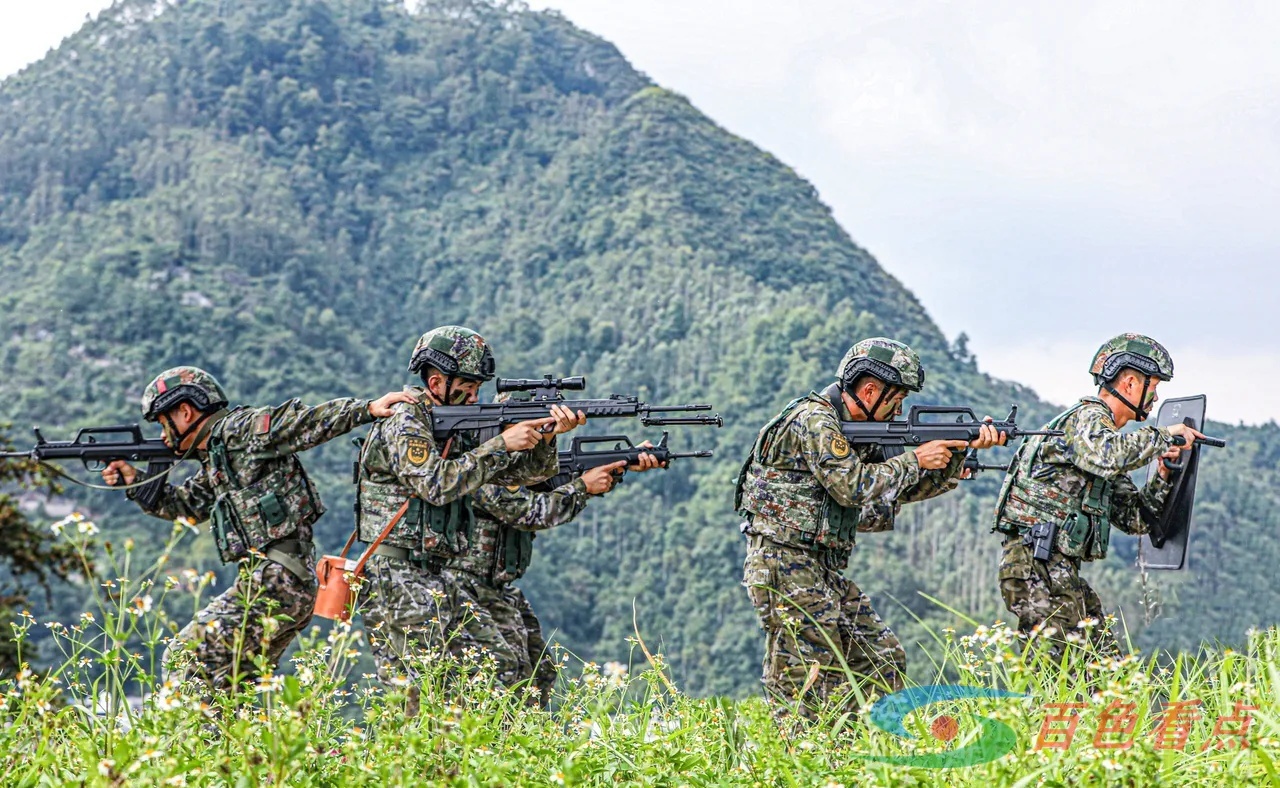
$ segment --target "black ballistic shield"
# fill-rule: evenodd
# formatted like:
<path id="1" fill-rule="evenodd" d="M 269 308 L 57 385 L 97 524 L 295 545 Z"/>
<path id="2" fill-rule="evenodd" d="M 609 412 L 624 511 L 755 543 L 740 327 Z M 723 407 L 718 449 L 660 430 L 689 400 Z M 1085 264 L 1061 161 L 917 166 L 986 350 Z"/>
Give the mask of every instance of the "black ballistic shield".
<path id="1" fill-rule="evenodd" d="M 1200 448 L 1198 443 L 1191 451 L 1185 452 L 1177 465 L 1173 467 L 1171 479 L 1172 486 L 1159 522 L 1152 525 L 1149 534 L 1139 538 L 1138 567 L 1148 570 L 1183 570 L 1187 568 L 1187 553 L 1195 494 Z M 1168 400 L 1161 405 L 1155 421 L 1157 426 L 1169 426 L 1188 422 L 1195 430 L 1203 430 L 1206 400 L 1204 394 Z M 1161 461 L 1158 457 L 1148 466 L 1147 479 L 1153 478 Z"/>

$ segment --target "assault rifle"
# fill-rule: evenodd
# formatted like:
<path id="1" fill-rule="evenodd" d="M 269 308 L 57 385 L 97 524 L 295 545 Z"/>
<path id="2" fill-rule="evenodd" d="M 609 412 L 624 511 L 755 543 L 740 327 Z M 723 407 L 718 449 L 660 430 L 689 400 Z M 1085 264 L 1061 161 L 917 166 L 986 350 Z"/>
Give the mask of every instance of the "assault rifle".
<path id="1" fill-rule="evenodd" d="M 34 430 L 37 444 L 28 452 L 0 452 L 0 459 L 28 458 L 40 462 L 80 461 L 88 471 L 100 471 L 116 460 L 148 463 L 145 475 L 149 481 L 142 484 L 135 497 L 146 506 L 152 506 L 164 480 L 156 477 L 163 475 L 178 461 L 187 457 L 176 453 L 159 439 L 145 439 L 137 424 L 80 429 L 71 441 L 47 441 L 37 426 Z"/>
<path id="2" fill-rule="evenodd" d="M 686 452 L 673 452 L 667 446 L 669 434 L 665 430 L 659 443 L 653 447 L 635 446 L 627 436 L 574 437 L 570 449 L 558 451 L 559 473 L 544 482 L 529 486 L 533 491 L 546 492 L 568 483 L 574 478 L 591 469 L 625 460 L 630 465 L 638 463 L 640 453 L 651 453 L 664 468 L 672 459 L 713 457 L 712 449 Z M 612 443 L 612 448 L 590 448 L 594 445 Z"/>
<path id="3" fill-rule="evenodd" d="M 522 421 L 545 418 L 551 415 L 551 405 L 561 405 L 576 412 L 581 411 L 589 418 L 639 418 L 643 425 L 723 425 L 720 415 L 670 415 L 712 410 L 711 404 L 653 405 L 641 402 L 636 397 L 615 394 L 606 399 L 565 400 L 562 391 L 585 389 L 585 378 L 580 376 L 556 379 L 547 374 L 543 379 L 497 379 L 497 392 L 522 392 L 528 394 L 527 398 L 509 400 L 499 403 L 481 403 L 466 405 L 435 406 L 430 409 L 433 434 L 441 440 L 458 431 L 473 431 L 504 427 Z"/>
<path id="4" fill-rule="evenodd" d="M 1006 420 L 987 422 L 979 419 L 971 408 L 950 406 L 912 406 L 906 419 L 881 422 L 864 421 L 860 422 L 848 421 L 841 424 L 841 432 L 851 445 L 914 446 L 936 440 L 959 440 L 970 441 L 979 437 L 981 427 L 988 423 L 999 432 L 1004 432 L 1009 440 L 1029 436 L 1061 436 L 1066 433 L 1061 430 L 1024 430 L 1016 424 L 1017 406 L 1013 405 Z M 955 417 L 955 421 L 933 420 L 930 416 Z"/>

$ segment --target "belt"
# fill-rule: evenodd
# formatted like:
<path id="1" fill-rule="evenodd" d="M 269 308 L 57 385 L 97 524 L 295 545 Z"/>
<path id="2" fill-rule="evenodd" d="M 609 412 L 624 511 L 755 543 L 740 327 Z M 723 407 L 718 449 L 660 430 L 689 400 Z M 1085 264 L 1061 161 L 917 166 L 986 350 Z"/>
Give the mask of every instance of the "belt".
<path id="1" fill-rule="evenodd" d="M 396 547 L 384 544 L 380 544 L 373 548 L 372 555 L 376 555 L 406 561 L 410 560 L 410 551 L 404 548 Z"/>
<path id="2" fill-rule="evenodd" d="M 416 559 L 412 557 L 411 551 L 405 548 L 396 547 L 384 544 L 380 544 L 372 550 L 372 555 L 381 556 L 406 562 L 433 572 L 440 572 L 445 563 L 444 559 L 431 557 Z"/>
<path id="3" fill-rule="evenodd" d="M 298 540 L 280 540 L 267 547 L 264 553 L 268 559 L 280 565 L 304 582 L 314 579 L 314 573 L 309 571 L 301 559 L 299 558 L 307 553 L 302 542 Z"/>

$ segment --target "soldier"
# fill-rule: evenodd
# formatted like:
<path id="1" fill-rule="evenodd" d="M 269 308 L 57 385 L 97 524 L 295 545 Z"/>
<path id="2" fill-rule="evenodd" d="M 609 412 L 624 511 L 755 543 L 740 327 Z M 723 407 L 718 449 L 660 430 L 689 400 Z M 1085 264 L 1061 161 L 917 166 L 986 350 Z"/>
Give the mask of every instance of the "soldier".
<path id="1" fill-rule="evenodd" d="M 1090 371 L 1099 390 L 1096 396 L 1085 397 L 1049 422 L 1044 429 L 1064 430 L 1064 437 L 1031 436 L 1018 449 L 1006 477 L 995 512 L 995 530 L 1005 535 L 999 569 L 1000 592 L 1008 610 L 1018 617 L 1019 630 L 1027 635 L 1042 627 L 1051 639 L 1051 653 L 1061 656 L 1063 645 L 1079 633 L 1104 654 L 1118 654 L 1118 646 L 1105 621 L 1100 598 L 1079 574 L 1081 562 L 1102 559 L 1106 554 L 1112 525 L 1129 534 L 1144 534 L 1151 522 L 1157 522 L 1169 489 L 1169 470 L 1161 463 L 1158 473 L 1140 491 L 1127 475 L 1158 457 L 1176 459 L 1183 449 L 1172 444 L 1173 436 L 1183 436 L 1188 447 L 1202 434 L 1181 424 L 1170 427 L 1147 426 L 1121 435 L 1120 430 L 1131 421 L 1144 422 L 1156 400 L 1159 382 L 1173 379 L 1173 363 L 1166 349 L 1151 338 L 1137 334 L 1122 334 L 1105 343 L 1095 354 Z M 1037 545 L 1047 556 L 1047 561 L 1033 558 Z"/>
<path id="2" fill-rule="evenodd" d="M 464 658 L 468 649 L 479 645 L 495 660 L 498 679 L 509 688 L 532 679 L 540 706 L 547 707 L 558 669 L 548 653 L 540 623 L 520 589 L 510 583 L 522 576 L 529 565 L 536 532 L 570 522 L 584 509 L 591 497 L 608 493 L 624 471 L 625 461 L 592 469 L 549 492 L 537 493 L 522 487 L 485 486 L 475 495 L 476 522 L 468 550 L 452 559 L 445 568 L 446 579 L 468 610 L 460 624 L 468 636 L 450 639 L 450 651 Z M 659 466 L 652 454 L 641 453 L 637 464 L 626 470 L 643 471 Z"/>
<path id="3" fill-rule="evenodd" d="M 455 626 L 459 613 L 456 596 L 445 584 L 441 571 L 446 561 L 465 550 L 474 519 L 473 497 L 485 484 L 533 484 L 558 472 L 555 437 L 585 422 L 585 415 L 557 405 L 550 408 L 554 416 L 515 424 L 493 438 L 480 442 L 473 433 L 462 432 L 438 446 L 432 430 L 430 412 L 432 405 L 475 403 L 480 385 L 494 376 L 495 362 L 487 342 L 472 329 L 446 325 L 423 334 L 413 352 L 408 371 L 420 374 L 424 386 L 407 388 L 412 401 L 395 406 L 392 415 L 374 427 L 361 449 L 357 478 L 357 527 L 360 540 L 371 543 L 387 532 L 367 563 L 367 595 L 361 607 L 379 677 L 390 686 L 409 685 L 419 674 L 411 655 L 428 660 L 443 655 L 446 634 L 466 639 L 466 631 Z M 411 685 L 407 712 L 416 715 L 419 689 Z M 391 525 L 403 505 L 403 517 Z"/>
<path id="4" fill-rule="evenodd" d="M 310 621 L 317 588 L 311 527 L 325 510 L 296 453 L 319 445 L 391 413 L 391 404 L 409 399 L 403 392 L 392 392 L 374 401 L 344 397 L 307 409 L 297 398 L 277 407 L 227 409 L 228 400 L 218 381 L 206 371 L 183 365 L 161 373 L 146 388 L 142 397 L 143 418 L 162 425 L 164 442 L 176 452 L 196 455 L 201 463 L 201 470 L 177 487 L 158 477 L 150 484 L 129 487 L 126 494 L 150 515 L 171 520 L 183 517 L 198 521 L 210 520 L 221 560 L 227 563 L 248 559 L 252 552 L 266 557 L 243 568 L 231 588 L 214 598 L 176 637 L 163 658 L 168 672 L 178 650 L 192 653 L 190 663 L 178 666 L 183 678 L 196 677 L 221 690 L 258 675 L 254 660 L 261 655 L 272 668 L 295 635 Z M 108 485 L 144 483 L 146 478 L 126 461 L 114 461 L 101 474 Z"/>
<path id="5" fill-rule="evenodd" d="M 841 432 L 841 421 L 886 421 L 898 414 L 908 393 L 921 391 L 925 375 L 917 354 L 902 342 L 875 337 L 853 344 L 837 368 L 837 382 L 820 392 L 793 400 L 761 430 L 738 479 L 735 508 L 745 519 L 742 529 L 749 540 L 743 580 L 766 635 L 762 683 L 779 718 L 794 712 L 810 720 L 825 701 L 834 700 L 856 711 L 856 695 L 844 686 L 850 679 L 861 693 L 894 691 L 904 686 L 905 654 L 895 635 L 876 614 L 867 595 L 841 574 L 850 557 L 856 531 L 890 531 L 900 504 L 931 498 L 955 487 L 963 474 L 964 448 L 988 448 L 1006 439 L 986 424 L 975 441 L 931 441 L 886 461 L 875 446 L 851 447 Z"/>

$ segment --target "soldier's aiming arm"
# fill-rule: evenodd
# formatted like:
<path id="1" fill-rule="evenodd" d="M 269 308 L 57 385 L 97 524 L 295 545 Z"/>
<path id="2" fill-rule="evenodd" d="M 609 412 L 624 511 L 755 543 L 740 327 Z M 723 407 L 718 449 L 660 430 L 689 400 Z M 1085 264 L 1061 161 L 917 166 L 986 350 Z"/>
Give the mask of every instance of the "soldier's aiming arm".
<path id="1" fill-rule="evenodd" d="M 1026 436 L 1061 436 L 1065 434 L 1062 430 L 1024 430 L 1016 424 L 1017 408 L 1014 404 L 1005 420 L 988 422 L 978 418 L 971 408 L 943 406 L 913 406 L 908 412 L 907 419 L 882 422 L 861 422 L 849 421 L 841 423 L 841 432 L 851 445 L 914 446 L 937 440 L 958 440 L 971 441 L 978 438 L 983 424 L 989 424 L 1012 440 Z"/>
<path id="2" fill-rule="evenodd" d="M 274 456 L 282 456 L 312 449 L 375 420 L 369 410 L 369 399 L 339 398 L 313 406 L 306 406 L 296 397 L 278 406 L 258 408 L 246 413 L 242 411 L 235 416 L 235 423 L 244 426 L 243 437 L 237 442 L 252 453 Z"/>
<path id="3" fill-rule="evenodd" d="M 636 397 L 616 394 L 606 399 L 565 400 L 562 392 L 568 390 L 583 390 L 586 378 L 576 377 L 556 379 L 549 375 L 539 380 L 497 379 L 497 392 L 528 392 L 531 396 L 527 399 L 513 399 L 500 403 L 481 403 L 470 405 L 440 406 L 431 408 L 431 427 L 435 436 L 441 440 L 458 431 L 503 428 L 513 423 L 550 417 L 552 405 L 561 405 L 577 412 L 581 411 L 589 418 L 639 418 L 643 425 L 707 425 L 722 426 L 723 421 L 719 415 L 688 415 L 695 412 L 712 410 L 711 404 L 652 405 L 639 401 Z"/>
<path id="4" fill-rule="evenodd" d="M 187 458 L 177 454 L 159 439 L 145 439 L 137 424 L 80 429 L 71 441 L 47 441 L 37 426 L 34 430 L 37 444 L 28 452 L 0 452 L 0 459 L 28 458 L 41 462 L 80 461 L 89 471 L 100 471 L 116 460 L 147 463 L 145 477 L 154 480 L 140 485 L 133 497 L 145 508 L 153 508 L 166 482 L 162 477 L 178 460 Z"/>
<path id="5" fill-rule="evenodd" d="M 648 453 L 654 456 L 663 467 L 673 459 L 714 456 L 712 450 L 705 450 L 686 452 L 673 452 L 667 446 L 669 435 L 664 431 L 661 441 L 655 446 L 647 447 L 634 445 L 627 436 L 574 437 L 570 448 L 558 452 L 559 474 L 545 481 L 529 488 L 541 492 L 555 489 L 591 469 L 623 461 L 630 465 L 638 463 L 640 454 Z"/>

